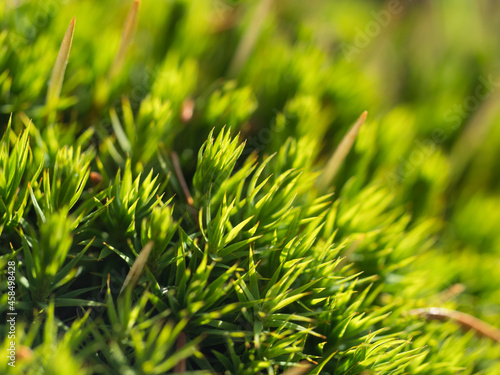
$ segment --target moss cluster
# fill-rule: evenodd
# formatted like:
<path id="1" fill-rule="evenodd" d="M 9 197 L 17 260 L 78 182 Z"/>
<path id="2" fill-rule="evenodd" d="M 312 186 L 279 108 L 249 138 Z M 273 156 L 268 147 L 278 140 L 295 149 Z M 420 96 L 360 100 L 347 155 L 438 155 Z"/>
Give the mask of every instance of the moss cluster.
<path id="1" fill-rule="evenodd" d="M 499 167 L 498 89 L 495 22 L 500 16 L 492 1 L 456 4 L 450 9 L 432 2 L 387 4 L 371 1 L 298 2 L 198 0 L 144 1 L 8 0 L 0 3 L 0 290 L 2 353 L 8 353 L 12 341 L 7 313 L 16 311 L 14 368 L 7 354 L 0 357 L 0 372 L 16 374 L 445 374 L 500 374 L 500 312 Z"/>

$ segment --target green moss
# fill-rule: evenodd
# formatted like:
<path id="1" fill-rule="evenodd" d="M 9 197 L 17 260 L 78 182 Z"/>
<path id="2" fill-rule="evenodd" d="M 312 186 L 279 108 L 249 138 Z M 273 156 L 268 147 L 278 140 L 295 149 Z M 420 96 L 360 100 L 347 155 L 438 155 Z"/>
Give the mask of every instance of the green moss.
<path id="1" fill-rule="evenodd" d="M 133 1 L 7 1 L 0 4 L 0 270 L 0 313 L 16 310 L 16 368 L 12 368 L 6 355 L 0 357 L 0 372 L 26 374 L 161 374 L 166 373 L 221 374 L 495 374 L 499 372 L 500 345 L 474 329 L 465 332 L 456 321 L 427 321 L 414 310 L 438 307 L 461 311 L 483 320 L 494 337 L 500 324 L 499 300 L 498 177 L 497 97 L 495 21 L 500 15 L 496 9 L 486 14 L 474 5 L 458 6 L 439 28 L 432 22 L 449 14 L 440 4 L 406 5 L 383 25 L 380 20 L 389 11 L 376 2 L 347 1 L 306 3 L 231 1 L 142 1 L 137 12 Z M 340 160 L 342 165 L 325 181 L 325 165 L 363 110 L 369 110 L 368 120 Z M 67 48 L 59 52 L 66 28 L 75 15 L 76 25 L 65 71 Z M 10 346 L 8 318 L 0 322 L 3 354 Z M 475 17 L 486 21 L 472 24 L 465 35 L 460 24 Z M 9 277 L 9 261 L 16 265 L 15 280 Z M 16 305 L 8 299 L 14 280 Z M 356 47 L 356 53 L 345 55 L 345 45 Z M 464 43 L 449 43 L 458 34 Z"/>

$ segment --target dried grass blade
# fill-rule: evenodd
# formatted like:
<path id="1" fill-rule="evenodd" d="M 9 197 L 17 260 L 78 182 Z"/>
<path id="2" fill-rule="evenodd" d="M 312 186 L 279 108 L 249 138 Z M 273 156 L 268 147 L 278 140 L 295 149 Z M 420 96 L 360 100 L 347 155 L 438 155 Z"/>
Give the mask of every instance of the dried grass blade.
<path id="1" fill-rule="evenodd" d="M 430 307 L 431 308 L 416 309 L 409 311 L 409 315 L 414 315 L 426 318 L 430 320 L 437 320 L 442 321 L 449 320 L 454 321 L 460 325 L 465 330 L 473 330 L 478 336 L 487 337 L 497 342 L 500 342 L 500 330 L 481 320 L 471 315 L 461 312 L 444 308 Z"/>
<path id="2" fill-rule="evenodd" d="M 46 102 L 50 108 L 54 108 L 59 98 L 62 87 L 65 72 L 69 57 L 69 55 L 72 43 L 76 19 L 73 17 L 67 29 L 60 47 L 58 55 L 49 81 Z"/>
<path id="3" fill-rule="evenodd" d="M 147 262 L 150 254 L 153 247 L 153 241 L 149 241 L 144 247 L 139 254 L 131 268 L 126 278 L 120 291 L 120 295 L 126 287 L 130 285 L 130 288 L 134 288 L 141 276 L 143 272 Z"/>
<path id="4" fill-rule="evenodd" d="M 355 141 L 361 127 L 367 119 L 367 111 L 364 111 L 353 126 L 350 129 L 343 138 L 336 150 L 329 160 L 322 175 L 318 178 L 317 185 L 321 191 L 326 191 L 333 181 L 341 166 L 351 149 Z"/>

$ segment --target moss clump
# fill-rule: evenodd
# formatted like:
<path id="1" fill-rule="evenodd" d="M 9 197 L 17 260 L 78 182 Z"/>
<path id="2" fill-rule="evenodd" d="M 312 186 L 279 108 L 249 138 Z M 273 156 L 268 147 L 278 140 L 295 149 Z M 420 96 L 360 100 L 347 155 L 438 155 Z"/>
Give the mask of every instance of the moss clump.
<path id="1" fill-rule="evenodd" d="M 0 357 L 2 373 L 147 374 L 181 373 L 204 374 L 496 374 L 500 371 L 499 320 L 499 246 L 495 205 L 499 199 L 496 151 L 499 145 L 492 101 L 496 98 L 487 38 L 474 50 L 479 33 L 474 26 L 460 46 L 451 47 L 444 36 L 428 39 L 425 33 L 427 16 L 420 8 L 406 7 L 400 17 L 418 27 L 413 35 L 395 15 L 380 33 L 392 33 L 409 66 L 384 58 L 390 49 L 378 34 L 360 49 L 356 25 L 378 21 L 384 10 L 369 2 L 341 1 L 311 7 L 296 2 L 107 1 L 35 0 L 0 4 L 0 217 L 1 313 L 17 312 L 14 339 L 7 318 L 0 325 L 5 354 L 15 340 L 16 360 Z M 479 84 L 489 93 L 473 111 L 452 111 Z M 424 51 L 445 49 L 455 60 L 439 55 L 431 70 L 421 55 L 405 46 L 414 43 Z M 478 79 L 461 74 L 466 59 L 477 61 Z M 453 21 L 480 11 L 467 5 L 456 5 Z M 387 63 L 378 73 L 365 69 L 363 55 L 375 66 Z M 356 53 L 342 56 L 342 42 L 356 47 Z M 431 13 L 439 16 L 446 12 L 440 5 L 428 4 Z M 390 79 L 392 75 L 404 80 L 404 86 Z M 388 95 L 380 95 L 382 78 Z M 450 22 L 449 33 L 461 32 Z M 364 109 L 371 110 L 366 125 Z M 486 152 L 475 155 L 481 144 Z"/>

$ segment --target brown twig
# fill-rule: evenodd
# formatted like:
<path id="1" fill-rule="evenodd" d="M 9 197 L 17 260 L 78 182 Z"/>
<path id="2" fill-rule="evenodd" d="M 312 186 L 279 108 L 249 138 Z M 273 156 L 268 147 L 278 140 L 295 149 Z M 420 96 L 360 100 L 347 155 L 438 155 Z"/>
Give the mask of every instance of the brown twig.
<path id="1" fill-rule="evenodd" d="M 500 342 L 500 330 L 481 320 L 471 315 L 458 311 L 435 307 L 416 309 L 409 311 L 409 315 L 415 315 L 420 317 L 424 317 L 430 320 L 434 320 L 445 321 L 450 320 L 454 321 L 460 325 L 462 329 L 475 331 L 480 336 L 487 337 L 497 342 Z"/>

